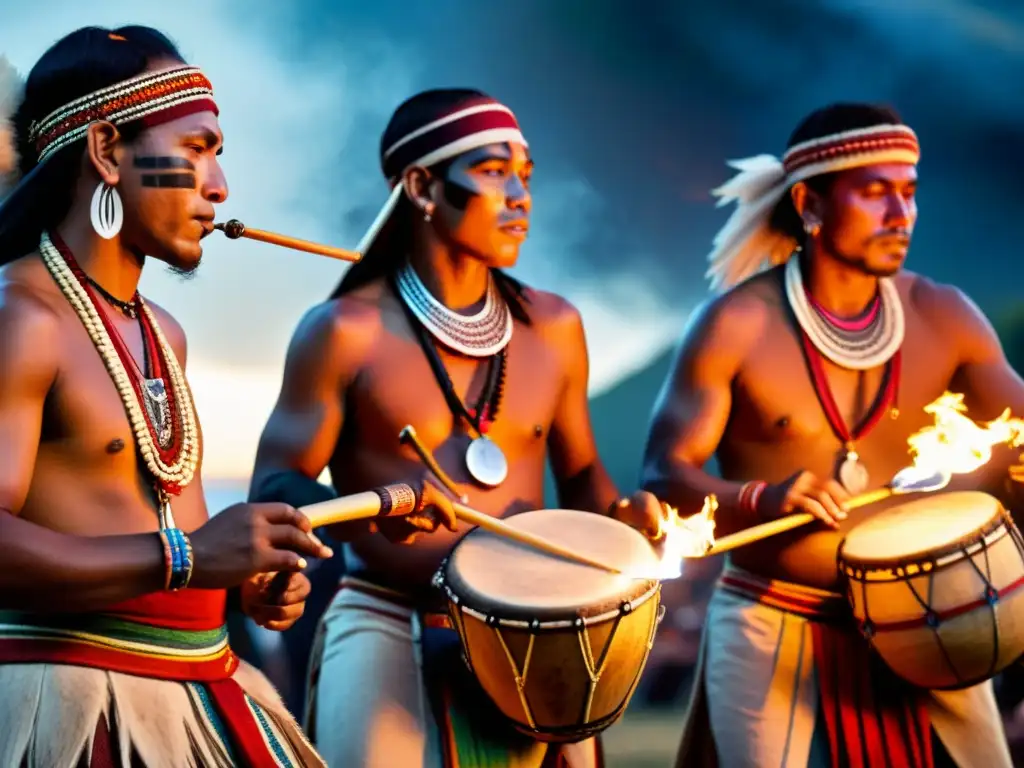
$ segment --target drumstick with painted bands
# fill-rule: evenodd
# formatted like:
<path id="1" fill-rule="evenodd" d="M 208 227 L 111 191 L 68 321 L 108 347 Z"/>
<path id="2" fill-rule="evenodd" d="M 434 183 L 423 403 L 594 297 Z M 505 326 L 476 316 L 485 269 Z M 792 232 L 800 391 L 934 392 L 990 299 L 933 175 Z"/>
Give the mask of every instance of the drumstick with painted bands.
<path id="1" fill-rule="evenodd" d="M 349 262 L 359 262 L 363 256 L 357 252 L 324 245 L 263 230 L 248 228 L 240 220 L 232 219 L 224 223 L 214 224 L 214 229 L 220 230 L 230 239 L 237 239 L 242 237 L 328 257 Z"/>
<path id="2" fill-rule="evenodd" d="M 924 475 L 913 466 L 898 473 L 888 485 L 856 496 L 845 503 L 844 509 L 849 510 L 860 508 L 883 500 L 892 496 L 918 492 L 931 492 L 945 487 L 951 479 L 950 475 L 940 472 Z M 807 513 L 797 513 L 756 525 L 733 534 L 719 538 L 704 556 L 712 556 L 792 530 L 817 520 L 817 516 Z"/>
<path id="3" fill-rule="evenodd" d="M 413 425 L 406 425 L 399 434 L 399 441 L 403 444 L 411 447 L 431 472 L 458 502 L 453 502 L 453 508 L 457 518 L 501 536 L 514 539 L 529 546 L 614 573 L 621 573 L 620 570 L 581 555 L 573 550 L 569 550 L 540 537 L 518 530 L 497 519 L 468 507 L 468 497 L 464 494 L 460 494 L 457 486 L 450 476 L 446 473 L 420 439 Z"/>
<path id="4" fill-rule="evenodd" d="M 484 529 L 494 534 L 560 557 L 616 574 L 622 574 L 621 570 L 546 539 L 510 526 L 505 522 L 471 508 L 459 502 L 452 502 L 453 510 L 459 520 Z M 309 520 L 313 528 L 375 517 L 381 513 L 381 500 L 375 491 L 367 491 L 298 508 Z"/>

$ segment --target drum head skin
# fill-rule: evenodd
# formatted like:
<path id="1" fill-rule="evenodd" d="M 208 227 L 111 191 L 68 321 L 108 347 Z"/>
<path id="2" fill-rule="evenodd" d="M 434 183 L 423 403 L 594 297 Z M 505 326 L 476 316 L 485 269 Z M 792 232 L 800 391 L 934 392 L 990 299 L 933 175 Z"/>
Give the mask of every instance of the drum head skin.
<path id="1" fill-rule="evenodd" d="M 612 518 L 574 510 L 550 509 L 526 512 L 504 519 L 510 526 L 538 535 L 621 570 L 624 574 L 615 574 L 549 554 L 480 529 L 473 530 L 457 544 L 445 567 L 444 580 L 463 604 L 482 613 L 526 621 L 596 616 L 619 608 L 623 603 L 651 594 L 658 582 L 626 576 L 631 568 L 653 573 L 659 560 L 651 544 L 641 533 Z"/>
<path id="2" fill-rule="evenodd" d="M 865 564 L 903 559 L 910 560 L 945 550 L 961 541 L 964 537 L 976 535 L 1002 516 L 1003 508 L 997 499 L 983 492 L 966 491 L 931 495 L 887 509 L 853 528 L 846 537 L 842 549 L 843 557 Z"/>

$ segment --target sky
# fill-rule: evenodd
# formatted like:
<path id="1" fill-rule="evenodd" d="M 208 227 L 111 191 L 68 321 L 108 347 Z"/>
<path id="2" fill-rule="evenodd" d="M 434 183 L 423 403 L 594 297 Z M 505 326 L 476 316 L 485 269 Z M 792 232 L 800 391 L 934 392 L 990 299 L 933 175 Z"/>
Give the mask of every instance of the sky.
<path id="1" fill-rule="evenodd" d="M 242 0 L 156 2 L 41 0 L 0 6 L 1 52 L 24 72 L 53 41 L 80 25 L 150 24 L 169 34 L 214 83 L 227 145 L 222 159 L 231 192 L 218 217 L 351 249 L 388 195 L 377 157 L 379 136 L 395 106 L 418 89 L 447 85 L 482 87 L 515 109 L 536 159 L 534 224 L 514 274 L 536 286 L 564 294 L 582 311 L 591 353 L 591 391 L 599 393 L 673 344 L 695 304 L 705 298 L 704 262 L 712 236 L 727 214 L 716 210 L 707 192 L 727 178 L 726 159 L 768 151 L 779 153 L 799 117 L 828 101 L 851 98 L 894 101 L 922 136 L 922 217 L 912 255 L 913 266 L 960 285 L 992 312 L 1015 300 L 1024 269 L 1019 263 L 1020 178 L 1024 172 L 1024 103 L 1015 84 L 1024 80 L 1024 7 L 1019 2 L 819 0 L 723 0 L 712 5 L 646 0 L 628 4 L 605 0 L 535 0 L 496 5 L 464 0 L 354 2 Z M 227 241 L 217 235 L 207 240 L 200 273 L 185 282 L 153 264 L 144 272 L 142 291 L 176 315 L 189 335 L 189 372 L 206 438 L 205 477 L 244 477 L 249 471 L 260 432 L 276 396 L 286 344 L 302 313 L 326 296 L 345 267 L 328 259 L 248 241 Z M 1001 274 L 997 279 L 971 267 L 981 255 Z"/>

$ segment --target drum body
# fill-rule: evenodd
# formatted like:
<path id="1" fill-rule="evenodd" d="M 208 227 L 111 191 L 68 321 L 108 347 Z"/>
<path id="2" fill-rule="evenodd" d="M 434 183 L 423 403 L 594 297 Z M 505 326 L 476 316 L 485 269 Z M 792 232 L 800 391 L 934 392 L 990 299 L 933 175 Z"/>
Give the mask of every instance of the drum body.
<path id="1" fill-rule="evenodd" d="M 906 681 L 925 689 L 955 689 L 969 687 L 991 678 L 1024 655 L 1024 541 L 1008 513 L 994 497 L 978 492 L 953 492 L 927 497 L 891 508 L 851 530 L 838 550 L 839 567 L 847 582 L 847 595 L 862 632 L 887 665 Z"/>
<path id="2" fill-rule="evenodd" d="M 578 742 L 595 735 L 615 722 L 623 714 L 643 672 L 661 614 L 660 580 L 625 575 L 631 567 L 651 576 L 658 560 L 645 536 L 612 518 L 570 510 L 539 510 L 507 517 L 508 524 L 558 542 L 624 571 L 618 575 L 549 555 L 477 528 L 461 540 L 438 572 L 435 582 L 445 593 L 451 618 L 461 640 L 465 661 L 488 696 L 519 730 L 538 740 L 550 742 Z"/>

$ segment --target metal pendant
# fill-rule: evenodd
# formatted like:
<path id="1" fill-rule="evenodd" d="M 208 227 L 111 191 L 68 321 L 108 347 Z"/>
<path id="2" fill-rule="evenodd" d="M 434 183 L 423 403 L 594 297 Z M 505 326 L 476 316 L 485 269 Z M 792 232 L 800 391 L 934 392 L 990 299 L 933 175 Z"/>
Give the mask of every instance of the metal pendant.
<path id="1" fill-rule="evenodd" d="M 868 488 L 870 480 L 867 468 L 860 462 L 858 453 L 850 449 L 839 469 L 839 480 L 846 490 L 852 495 L 857 495 L 865 492 Z"/>
<path id="2" fill-rule="evenodd" d="M 508 472 L 508 466 L 507 461 L 500 447 L 486 436 L 480 436 L 471 442 L 466 452 L 465 459 L 467 469 L 476 482 L 483 486 L 491 488 L 497 487 L 506 479 Z"/>
<path id="3" fill-rule="evenodd" d="M 144 404 L 156 434 L 157 441 L 161 449 L 167 450 L 171 445 L 173 437 L 173 426 L 171 422 L 171 415 L 167 392 L 162 379 L 146 379 L 143 390 L 144 398 Z"/>

